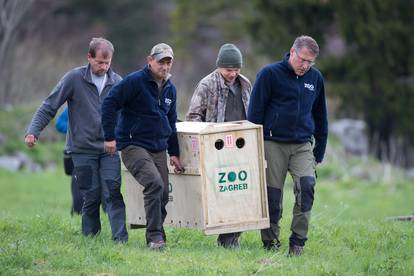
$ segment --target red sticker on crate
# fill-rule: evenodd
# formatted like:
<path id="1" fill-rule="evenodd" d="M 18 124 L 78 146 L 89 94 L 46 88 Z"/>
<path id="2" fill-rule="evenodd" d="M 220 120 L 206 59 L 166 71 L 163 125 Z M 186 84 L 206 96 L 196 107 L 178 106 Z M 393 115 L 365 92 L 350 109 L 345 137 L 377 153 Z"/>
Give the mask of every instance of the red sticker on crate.
<path id="1" fill-rule="evenodd" d="M 225 141 L 224 146 L 227 147 L 234 147 L 234 136 L 232 135 L 226 135 L 225 137 Z"/>

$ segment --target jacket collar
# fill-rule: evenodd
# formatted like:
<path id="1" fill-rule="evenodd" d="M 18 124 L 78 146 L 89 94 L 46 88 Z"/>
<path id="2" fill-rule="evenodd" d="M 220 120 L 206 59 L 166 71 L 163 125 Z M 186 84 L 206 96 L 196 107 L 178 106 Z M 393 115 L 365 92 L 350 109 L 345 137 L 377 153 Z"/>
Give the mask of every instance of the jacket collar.
<path id="1" fill-rule="evenodd" d="M 83 78 L 88 82 L 93 84 L 93 82 L 91 76 L 91 68 L 90 64 L 89 64 L 85 66 L 84 75 L 83 73 Z M 113 85 L 115 82 L 114 77 L 114 73 L 112 69 L 110 67 L 107 73 L 108 77 L 105 85 Z"/>
<path id="2" fill-rule="evenodd" d="M 225 80 L 224 78 L 220 73 L 218 69 L 216 69 L 215 72 L 217 76 L 220 88 L 221 89 L 226 89 L 228 88 L 226 84 L 225 86 Z"/>
<path id="3" fill-rule="evenodd" d="M 292 73 L 295 77 L 303 77 L 308 74 L 308 73 L 314 69 L 314 68 L 311 67 L 305 74 L 306 75 L 301 76 L 297 76 L 289 62 L 290 54 L 290 52 L 289 52 L 285 54 L 283 58 L 282 63 L 288 71 Z"/>
<path id="4" fill-rule="evenodd" d="M 290 52 L 289 52 L 285 53 L 285 54 L 282 61 L 283 65 L 291 72 L 296 75 L 292 67 L 289 62 L 290 54 Z"/>
<path id="5" fill-rule="evenodd" d="M 144 74 L 145 80 L 151 82 L 156 82 L 156 81 L 150 69 L 148 64 L 146 64 L 143 68 L 142 70 Z M 171 80 L 170 82 L 171 75 L 170 73 L 167 77 L 166 81 L 165 79 L 164 87 L 171 85 Z"/>
<path id="6" fill-rule="evenodd" d="M 239 74 L 237 78 L 238 79 L 243 90 L 248 88 L 250 84 L 250 82 L 246 77 L 241 74 Z M 215 71 L 215 72 L 217 76 L 219 83 L 220 88 L 223 89 L 228 89 L 228 87 L 225 83 L 225 79 L 224 78 L 221 74 L 217 68 Z"/>

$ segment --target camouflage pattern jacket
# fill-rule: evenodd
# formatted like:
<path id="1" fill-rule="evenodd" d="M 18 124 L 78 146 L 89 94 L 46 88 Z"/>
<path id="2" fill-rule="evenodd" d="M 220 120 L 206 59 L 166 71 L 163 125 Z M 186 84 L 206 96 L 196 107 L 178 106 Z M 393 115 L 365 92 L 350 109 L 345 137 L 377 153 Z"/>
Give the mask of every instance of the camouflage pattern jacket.
<path id="1" fill-rule="evenodd" d="M 186 116 L 186 121 L 213 122 L 224 122 L 225 116 L 226 105 L 229 89 L 220 73 L 216 70 L 215 70 L 200 81 L 197 86 L 193 95 L 188 112 Z M 247 78 L 240 74 L 238 77 L 241 85 L 241 91 L 244 108 L 247 117 L 248 106 L 252 87 L 250 82 Z"/>

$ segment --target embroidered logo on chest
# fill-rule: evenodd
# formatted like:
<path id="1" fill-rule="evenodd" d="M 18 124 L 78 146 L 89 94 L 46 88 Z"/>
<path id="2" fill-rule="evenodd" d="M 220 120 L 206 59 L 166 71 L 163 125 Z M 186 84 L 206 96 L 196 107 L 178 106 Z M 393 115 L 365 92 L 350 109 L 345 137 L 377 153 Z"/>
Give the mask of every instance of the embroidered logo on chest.
<path id="1" fill-rule="evenodd" d="M 305 88 L 311 91 L 314 91 L 314 85 L 312 84 L 304 83 L 304 88 Z"/>
<path id="2" fill-rule="evenodd" d="M 171 99 L 167 98 L 165 98 L 165 102 L 167 105 L 171 105 L 172 101 Z"/>

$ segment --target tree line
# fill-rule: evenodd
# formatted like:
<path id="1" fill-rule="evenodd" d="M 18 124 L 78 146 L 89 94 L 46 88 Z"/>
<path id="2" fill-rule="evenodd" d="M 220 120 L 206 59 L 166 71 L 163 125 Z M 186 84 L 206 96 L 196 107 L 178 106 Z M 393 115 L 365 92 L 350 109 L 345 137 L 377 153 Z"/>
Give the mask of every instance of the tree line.
<path id="1" fill-rule="evenodd" d="M 188 39 L 187 45 L 194 43 L 192 39 L 197 36 L 202 40 L 203 30 L 221 26 L 227 36 L 243 41 L 247 35 L 255 53 L 259 53 L 273 60 L 278 60 L 288 51 L 295 37 L 302 34 L 307 34 L 315 38 L 321 46 L 321 55 L 316 65 L 323 73 L 326 80 L 328 97 L 337 99 L 339 103 L 335 116 L 347 116 L 364 119 L 367 124 L 371 152 L 380 159 L 404 165 L 408 164 L 407 150 L 413 147 L 414 124 L 411 122 L 414 118 L 414 87 L 413 83 L 414 69 L 414 35 L 413 0 L 371 0 L 367 1 L 351 0 L 304 0 L 274 1 L 270 0 L 234 1 L 211 0 L 207 2 L 177 0 L 177 11 L 174 19 L 177 33 L 184 33 Z M 232 15 L 228 16 L 230 9 Z"/>
<path id="2" fill-rule="evenodd" d="M 90 0 L 0 0 L 0 61 L 2 65 L 0 72 L 0 92 L 1 106 L 38 99 L 40 91 L 47 93 L 64 71 L 84 60 L 87 42 L 94 35 L 103 35 L 115 43 L 116 51 L 113 67 L 123 75 L 144 64 L 147 53 L 151 46 L 160 41 L 170 41 L 174 45 L 181 74 L 176 81 L 184 91 L 183 98 L 188 98 L 199 79 L 214 67 L 218 47 L 223 43 L 231 41 L 242 48 L 246 63 L 245 73 L 253 80 L 257 70 L 267 62 L 281 59 L 284 53 L 288 51 L 295 37 L 307 33 L 320 43 L 321 53 L 316 65 L 324 73 L 328 98 L 338 103 L 334 116 L 338 117 L 345 116 L 363 119 L 367 124 L 371 150 L 378 158 L 407 165 L 407 150 L 413 147 L 414 125 L 411 121 L 414 117 L 414 87 L 413 83 L 414 65 L 413 38 L 414 28 L 414 0 L 292 0 L 288 1 L 262 0 L 241 1 L 229 0 L 192 1 L 178 0 L 155 1 L 145 0 L 94 1 Z"/>

